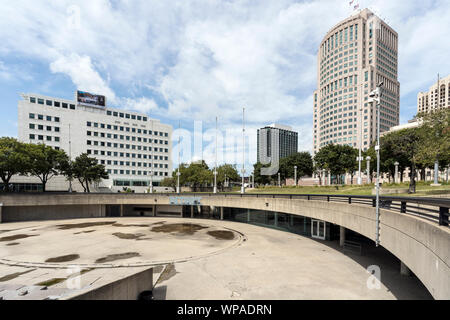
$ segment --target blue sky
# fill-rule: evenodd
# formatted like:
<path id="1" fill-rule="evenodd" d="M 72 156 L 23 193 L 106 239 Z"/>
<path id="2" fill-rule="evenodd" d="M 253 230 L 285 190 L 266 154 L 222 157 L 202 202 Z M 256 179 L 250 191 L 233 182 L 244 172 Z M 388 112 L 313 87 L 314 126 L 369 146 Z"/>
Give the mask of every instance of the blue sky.
<path id="1" fill-rule="evenodd" d="M 107 96 L 109 106 L 144 112 L 176 127 L 181 119 L 182 128 L 192 130 L 194 121 L 203 121 L 203 130 L 213 129 L 215 116 L 219 116 L 220 128 L 240 133 L 242 106 L 247 108 L 247 132 L 256 133 L 257 128 L 275 122 L 290 125 L 300 133 L 300 149 L 310 151 L 312 147 L 312 93 L 316 86 L 317 59 L 316 52 L 322 38 L 333 25 L 353 13 L 348 1 L 323 0 L 311 1 L 280 0 L 238 1 L 198 1 L 194 0 L 172 1 L 109 1 L 105 0 L 55 1 L 17 1 L 2 1 L 0 13 L 0 136 L 17 136 L 17 103 L 20 92 L 31 92 L 72 99 L 77 88 Z M 388 22 L 399 34 L 399 78 L 401 85 L 401 124 L 415 116 L 417 93 L 428 89 L 436 80 L 438 71 L 442 76 L 450 75 L 450 66 L 448 33 L 450 29 L 450 2 L 446 0 L 438 1 L 416 1 L 360 0 L 360 8 L 368 7 Z M 250 162 L 256 161 L 256 137 L 253 133 L 249 138 Z M 210 162 L 213 156 L 205 141 L 205 158 Z"/>

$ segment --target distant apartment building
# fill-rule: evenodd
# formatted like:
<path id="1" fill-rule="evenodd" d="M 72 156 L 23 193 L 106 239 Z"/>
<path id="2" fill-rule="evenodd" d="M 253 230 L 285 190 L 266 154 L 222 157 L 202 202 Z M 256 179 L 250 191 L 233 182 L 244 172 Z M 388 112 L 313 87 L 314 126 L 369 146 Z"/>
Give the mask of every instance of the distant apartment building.
<path id="1" fill-rule="evenodd" d="M 432 86 L 431 86 L 428 92 L 419 92 L 417 100 L 417 113 L 429 113 L 441 109 L 450 108 L 450 75 L 442 79 L 440 79 Z"/>
<path id="2" fill-rule="evenodd" d="M 292 127 L 278 124 L 274 124 L 257 130 L 257 161 L 263 163 L 277 163 L 281 159 L 298 152 L 298 133 L 293 131 Z"/>
<path id="3" fill-rule="evenodd" d="M 114 191 L 129 188 L 142 192 L 149 187 L 152 173 L 154 186 L 158 184 L 163 179 L 172 175 L 171 141 L 172 127 L 150 118 L 145 114 L 107 107 L 105 101 L 100 100 L 100 105 L 96 105 L 95 97 L 102 97 L 84 93 L 89 97 L 84 97 L 81 102 L 76 97 L 74 101 L 33 94 L 22 94 L 22 99 L 18 104 L 18 137 L 20 141 L 30 143 L 42 143 L 57 149 L 63 150 L 73 159 L 83 153 L 96 158 L 100 164 L 104 165 L 109 175 L 109 179 L 100 182 L 99 188 L 106 188 Z M 68 190 L 68 184 L 62 177 L 49 180 L 48 190 Z M 30 178 L 24 177 L 15 177 L 13 183 L 25 183 L 30 182 Z"/>
<path id="4" fill-rule="evenodd" d="M 381 104 L 380 127 L 381 132 L 387 131 L 392 127 L 399 124 L 399 101 L 400 85 L 398 81 L 398 34 L 389 26 L 369 10 L 365 9 L 339 23 L 328 32 L 320 44 L 318 54 L 317 89 L 314 93 L 313 128 L 313 150 L 315 155 L 323 147 L 329 144 L 347 145 L 365 150 L 369 148 L 372 141 L 376 139 L 377 118 L 376 113 L 376 106 L 368 102 L 368 95 L 383 81 Z"/>

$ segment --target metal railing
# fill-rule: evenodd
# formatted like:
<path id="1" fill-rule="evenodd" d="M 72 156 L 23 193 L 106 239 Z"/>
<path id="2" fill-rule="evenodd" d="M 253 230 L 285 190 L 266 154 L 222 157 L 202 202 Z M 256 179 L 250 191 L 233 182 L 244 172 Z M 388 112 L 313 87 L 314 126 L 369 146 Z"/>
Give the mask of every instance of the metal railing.
<path id="1" fill-rule="evenodd" d="M 441 198 L 419 197 L 406 197 L 382 196 L 380 199 L 380 208 L 398 212 L 402 214 L 409 214 L 418 216 L 438 223 L 442 226 L 449 226 L 450 218 L 449 212 L 450 204 L 450 199 Z M 337 202 L 351 204 L 357 204 L 370 206 L 376 208 L 376 196 L 345 195 L 313 194 L 256 194 L 252 193 L 242 194 L 237 194 L 187 193 L 183 193 L 179 196 L 199 195 L 206 196 L 238 197 L 242 198 L 244 197 L 282 199 L 298 199 L 312 201 L 318 201 Z"/>
<path id="2" fill-rule="evenodd" d="M 212 193 L 155 193 L 151 194 L 145 193 L 88 193 L 90 194 L 81 193 L 53 192 L 55 193 L 0 193 L 0 203 L 2 196 L 29 195 L 48 195 L 55 196 L 59 195 L 84 196 L 92 196 L 99 195 L 115 197 L 122 196 L 133 197 L 152 196 L 174 196 L 181 197 L 186 196 L 209 197 L 227 197 L 250 198 L 281 199 L 336 202 L 340 203 L 355 204 L 376 207 L 376 196 L 346 195 L 314 194 L 268 194 L 248 193 L 244 194 L 232 193 L 220 193 L 216 194 Z M 421 217 L 437 223 L 442 226 L 449 226 L 450 219 L 449 215 L 450 203 L 450 199 L 442 198 L 420 197 L 406 197 L 382 196 L 380 199 L 380 208 L 395 211 L 401 214 L 409 214 Z"/>

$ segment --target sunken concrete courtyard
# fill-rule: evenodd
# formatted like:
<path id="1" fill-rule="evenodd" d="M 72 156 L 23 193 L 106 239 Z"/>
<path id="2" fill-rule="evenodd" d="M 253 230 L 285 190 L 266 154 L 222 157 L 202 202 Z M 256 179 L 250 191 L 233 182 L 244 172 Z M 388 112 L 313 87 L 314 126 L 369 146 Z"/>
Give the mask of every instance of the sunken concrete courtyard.
<path id="1" fill-rule="evenodd" d="M 0 224 L 0 299 L 68 299 L 77 292 L 97 285 L 143 273 L 150 268 L 153 276 L 147 290 L 152 290 L 155 300 L 201 299 L 250 300 L 263 299 L 433 299 L 428 291 L 416 277 L 400 275 L 398 260 L 384 249 L 368 246 L 364 256 L 342 251 L 337 241 L 321 241 L 295 234 L 253 225 L 228 221 L 163 217 L 111 217 L 109 218 L 19 222 Z M 374 287 L 367 267 L 376 265 L 380 268 L 381 284 Z M 74 286 L 73 269 L 78 270 L 79 282 Z"/>

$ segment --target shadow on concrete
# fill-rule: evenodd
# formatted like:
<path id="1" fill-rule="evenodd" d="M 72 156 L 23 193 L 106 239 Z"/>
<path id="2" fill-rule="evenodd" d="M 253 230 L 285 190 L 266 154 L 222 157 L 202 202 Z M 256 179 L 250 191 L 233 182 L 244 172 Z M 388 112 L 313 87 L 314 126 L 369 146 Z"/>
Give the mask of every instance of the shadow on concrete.
<path id="1" fill-rule="evenodd" d="M 339 246 L 339 240 L 325 241 L 315 239 L 311 239 L 321 243 L 336 251 L 341 252 L 366 269 L 372 265 L 376 265 L 380 267 L 381 273 L 381 282 L 398 300 L 433 300 L 432 296 L 427 289 L 417 277 L 413 274 L 410 276 L 402 276 L 400 273 L 400 260 L 386 249 L 382 247 L 376 247 L 373 241 L 358 234 L 351 236 L 351 241 L 359 241 L 362 245 L 362 255 L 345 250 Z"/>
<path id="2" fill-rule="evenodd" d="M 166 300 L 167 288 L 167 286 L 165 285 L 161 285 L 153 288 L 153 296 L 154 300 Z"/>

